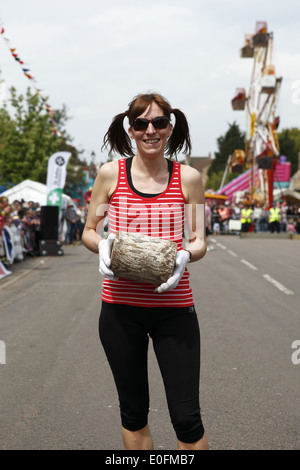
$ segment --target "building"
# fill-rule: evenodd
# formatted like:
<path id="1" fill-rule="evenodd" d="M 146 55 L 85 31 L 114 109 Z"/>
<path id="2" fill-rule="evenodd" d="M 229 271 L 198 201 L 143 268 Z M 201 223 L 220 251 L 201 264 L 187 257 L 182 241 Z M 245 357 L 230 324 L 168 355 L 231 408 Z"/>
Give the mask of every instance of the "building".
<path id="1" fill-rule="evenodd" d="M 208 178 L 207 172 L 212 162 L 212 159 L 210 154 L 206 157 L 200 157 L 195 156 L 195 157 L 188 155 L 186 156 L 185 163 L 196 169 L 200 172 L 202 178 L 203 186 L 205 187 L 206 182 Z"/>
<path id="2" fill-rule="evenodd" d="M 290 189 L 294 191 L 300 191 L 300 152 L 299 150 L 298 157 L 298 169 L 296 173 L 292 176 L 290 183 Z"/>

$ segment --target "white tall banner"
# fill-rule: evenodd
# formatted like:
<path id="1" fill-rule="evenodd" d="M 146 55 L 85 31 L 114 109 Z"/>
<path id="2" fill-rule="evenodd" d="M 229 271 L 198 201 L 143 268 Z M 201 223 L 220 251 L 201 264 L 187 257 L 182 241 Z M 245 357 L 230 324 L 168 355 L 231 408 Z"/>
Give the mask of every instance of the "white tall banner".
<path id="1" fill-rule="evenodd" d="M 62 207 L 62 198 L 63 190 L 65 185 L 67 170 L 67 166 L 71 153 L 62 151 L 64 152 L 57 152 L 50 157 L 48 161 L 47 176 L 47 205 L 52 206 L 59 206 L 60 211 Z"/>

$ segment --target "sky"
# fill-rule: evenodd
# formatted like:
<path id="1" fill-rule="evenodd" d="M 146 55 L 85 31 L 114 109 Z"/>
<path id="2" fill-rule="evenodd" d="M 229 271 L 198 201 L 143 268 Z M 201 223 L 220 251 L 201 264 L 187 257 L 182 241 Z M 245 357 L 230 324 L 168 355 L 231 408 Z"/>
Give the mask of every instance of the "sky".
<path id="1" fill-rule="evenodd" d="M 91 153 L 95 153 L 95 163 L 107 161 L 107 151 L 101 152 L 102 140 L 114 116 L 127 110 L 129 103 L 136 94 L 152 91 L 160 93 L 168 99 L 172 107 L 181 109 L 189 120 L 192 142 L 192 156 L 213 156 L 218 149 L 216 139 L 227 132 L 229 124 L 237 122 L 242 132 L 246 130 L 246 112 L 232 110 L 231 101 L 238 86 L 249 90 L 253 59 L 240 59 L 240 50 L 244 43 L 245 34 L 254 34 L 256 21 L 266 21 L 274 36 L 273 60 L 277 76 L 283 79 L 277 109 L 280 120 L 279 131 L 285 128 L 300 127 L 300 0 L 272 1 L 252 0 L 142 0 L 52 0 L 0 0 L 0 18 L 6 34 L 19 56 L 23 60 L 53 109 L 61 109 L 65 104 L 70 119 L 65 127 L 73 139 L 73 143 L 89 162 Z M 0 61 L 1 79 L 5 81 L 6 97 L 9 97 L 8 89 L 13 85 L 21 95 L 32 83 L 24 74 L 18 62 L 14 60 L 4 39 L 0 35 Z"/>

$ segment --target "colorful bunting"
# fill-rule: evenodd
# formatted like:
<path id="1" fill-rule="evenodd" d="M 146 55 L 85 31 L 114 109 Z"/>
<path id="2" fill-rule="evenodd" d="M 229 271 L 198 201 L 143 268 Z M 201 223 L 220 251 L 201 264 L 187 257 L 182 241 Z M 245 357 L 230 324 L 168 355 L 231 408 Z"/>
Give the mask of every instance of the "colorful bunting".
<path id="1" fill-rule="evenodd" d="M 0 34 L 3 38 L 7 44 L 10 51 L 14 59 L 22 66 L 22 70 L 25 76 L 31 81 L 31 85 L 33 86 L 40 98 L 45 104 L 46 109 L 48 113 L 53 127 L 51 129 L 54 135 L 63 136 L 62 132 L 58 130 L 57 125 L 57 120 L 55 117 L 55 111 L 51 109 L 51 107 L 46 101 L 47 98 L 42 94 L 40 89 L 35 85 L 36 81 L 34 77 L 30 74 L 30 69 L 24 66 L 25 64 L 20 58 L 16 51 L 16 48 L 11 48 L 11 38 L 5 34 L 5 30 L 1 23 L 2 23 L 0 18 Z"/>

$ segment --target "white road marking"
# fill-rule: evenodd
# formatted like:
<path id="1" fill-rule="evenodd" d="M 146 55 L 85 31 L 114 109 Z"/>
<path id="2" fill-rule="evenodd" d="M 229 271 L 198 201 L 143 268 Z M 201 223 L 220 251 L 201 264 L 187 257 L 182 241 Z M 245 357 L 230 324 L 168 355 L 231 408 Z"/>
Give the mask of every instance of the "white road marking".
<path id="1" fill-rule="evenodd" d="M 227 248 L 227 247 L 220 243 L 217 243 L 217 247 L 218 246 L 223 249 L 226 250 Z"/>
<path id="2" fill-rule="evenodd" d="M 287 295 L 294 295 L 294 292 L 287 288 L 279 282 L 273 278 L 269 275 L 268 274 L 264 274 L 263 277 L 265 279 L 272 284 L 278 289 L 283 292 Z"/>
<path id="3" fill-rule="evenodd" d="M 234 257 L 238 257 L 238 255 L 234 252 L 232 250 L 228 250 L 228 253 Z"/>
<path id="4" fill-rule="evenodd" d="M 254 270 L 257 270 L 258 268 L 249 262 L 243 259 L 239 260 L 244 264 L 250 268 Z"/>

